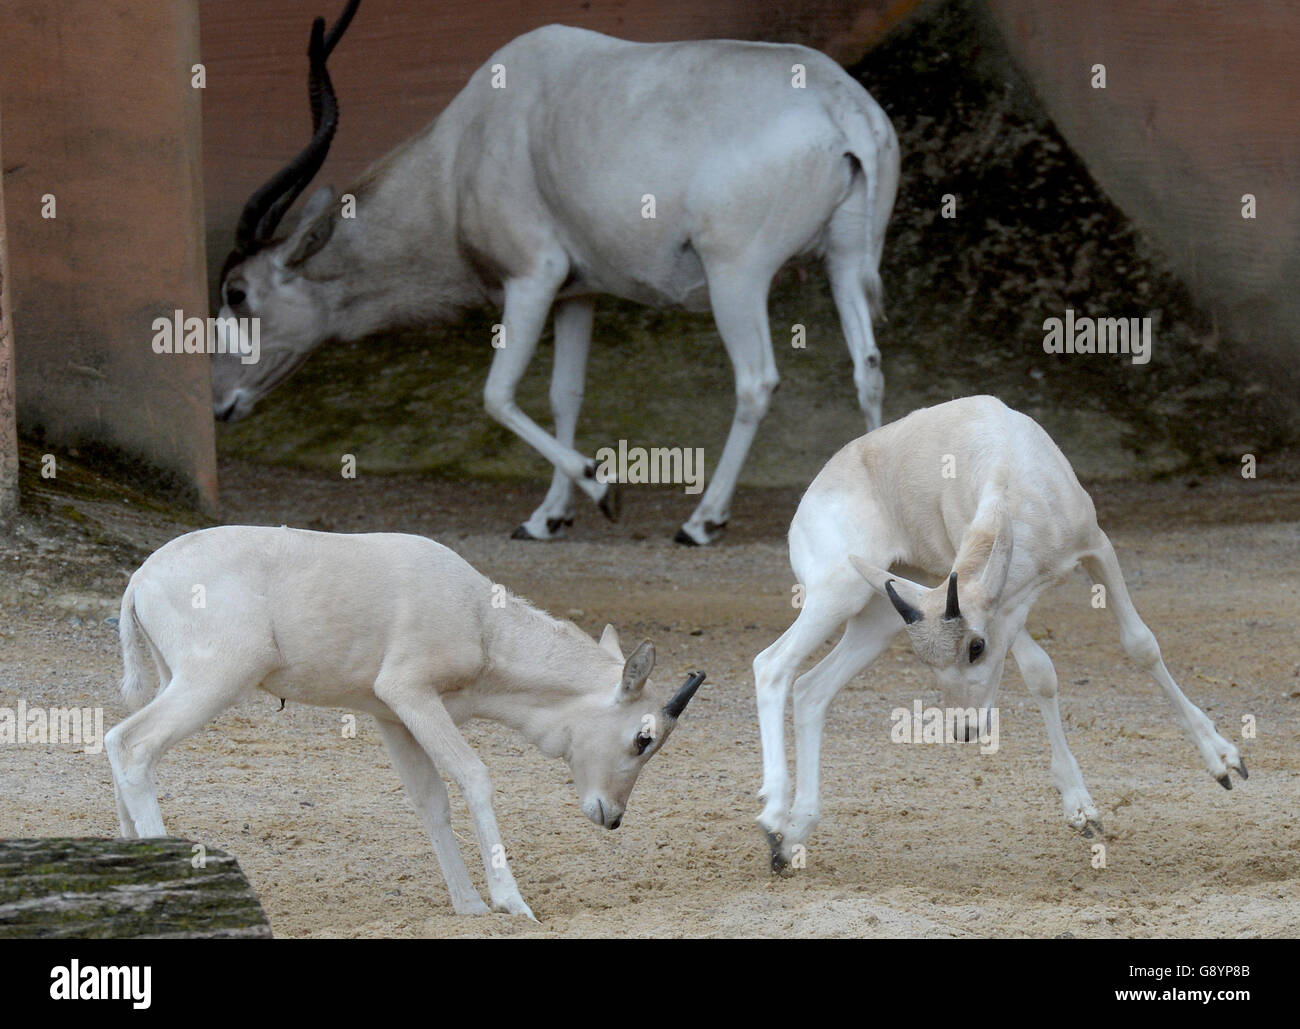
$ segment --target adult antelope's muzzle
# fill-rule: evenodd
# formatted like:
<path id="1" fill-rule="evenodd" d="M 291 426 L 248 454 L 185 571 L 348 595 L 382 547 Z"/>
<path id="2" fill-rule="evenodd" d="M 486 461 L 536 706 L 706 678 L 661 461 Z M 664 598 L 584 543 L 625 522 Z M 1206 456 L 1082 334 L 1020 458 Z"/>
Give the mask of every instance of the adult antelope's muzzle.
<path id="1" fill-rule="evenodd" d="M 665 716 L 674 720 L 678 719 L 706 677 L 706 672 L 694 672 L 689 674 L 685 682 L 667 703 L 663 709 Z"/>

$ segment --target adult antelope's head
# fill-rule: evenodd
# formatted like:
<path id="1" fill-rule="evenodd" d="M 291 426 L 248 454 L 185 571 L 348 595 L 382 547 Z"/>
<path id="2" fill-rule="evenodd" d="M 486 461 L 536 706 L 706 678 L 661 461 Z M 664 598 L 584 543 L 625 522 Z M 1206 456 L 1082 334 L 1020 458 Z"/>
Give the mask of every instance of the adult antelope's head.
<path id="1" fill-rule="evenodd" d="M 323 165 L 338 124 L 338 107 L 325 61 L 352 20 L 361 0 L 351 0 L 327 34 L 323 18 L 314 19 L 309 44 L 309 96 L 314 134 L 305 148 L 248 200 L 236 227 L 234 245 L 222 272 L 220 323 L 225 345 L 211 358 L 215 416 L 230 421 L 248 414 L 256 400 L 288 376 L 329 333 L 328 310 L 321 286 L 339 272 L 311 261 L 327 247 L 341 212 L 329 187 L 317 191 L 306 204 L 294 231 L 281 238 L 275 233 L 283 217 Z M 257 319 L 259 338 L 256 350 L 242 337 L 251 323 L 245 319 Z M 259 356 L 251 363 L 241 359 L 252 351 Z"/>
<path id="2" fill-rule="evenodd" d="M 662 697 L 648 682 L 656 658 L 653 644 L 645 640 L 624 660 L 615 629 L 607 624 L 600 640 L 600 647 L 623 666 L 620 679 L 607 690 L 596 693 L 573 722 L 565 756 L 570 766 L 582 811 L 593 822 L 611 830 L 619 827 L 635 782 L 647 761 L 659 752 L 705 676 L 702 672 L 692 673 L 674 694 Z"/>
<path id="3" fill-rule="evenodd" d="M 1012 526 L 1004 505 L 999 499 L 982 506 L 966 535 L 946 581 L 931 589 L 850 556 L 851 563 L 875 590 L 889 600 L 901 618 L 915 654 L 934 671 L 949 706 L 960 708 L 993 708 L 1000 683 L 1007 650 L 1023 624 L 1025 612 L 1003 602 L 1013 548 Z"/>

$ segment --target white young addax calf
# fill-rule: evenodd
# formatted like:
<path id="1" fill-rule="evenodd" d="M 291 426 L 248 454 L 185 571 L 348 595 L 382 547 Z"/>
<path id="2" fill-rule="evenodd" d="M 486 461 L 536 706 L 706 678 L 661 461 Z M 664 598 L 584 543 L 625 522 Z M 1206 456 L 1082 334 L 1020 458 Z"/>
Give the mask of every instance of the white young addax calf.
<path id="1" fill-rule="evenodd" d="M 982 719 L 994 704 L 1008 648 L 1041 709 L 1051 744 L 1053 780 L 1063 797 L 1067 822 L 1089 835 L 1098 815 L 1064 735 L 1057 704 L 1057 678 L 1052 662 L 1025 628 L 1026 617 L 1040 594 L 1080 564 L 1105 589 L 1106 603 L 1119 621 L 1122 646 L 1132 660 L 1155 679 L 1214 777 L 1230 789 L 1229 769 L 1248 775 L 1237 748 L 1217 734 L 1210 719 L 1185 697 L 1163 663 L 1157 641 L 1135 610 L 1109 539 L 1096 523 L 1094 506 L 1062 453 L 1039 424 L 990 397 L 979 395 L 923 409 L 857 439 L 834 455 L 805 492 L 788 535 L 792 568 L 805 589 L 805 601 L 794 624 L 754 661 L 764 765 L 760 825 L 768 836 L 774 871 L 782 870 L 819 821 L 819 754 L 826 710 L 835 693 L 876 658 L 900 629 L 906 629 L 916 655 L 934 670 L 950 707 L 980 709 Z M 792 805 L 783 736 L 784 707 L 793 680 L 797 781 Z M 795 681 L 803 661 L 841 625 L 844 636 L 825 658 Z M 932 588 L 903 577 L 899 572 L 941 580 Z"/>
<path id="2" fill-rule="evenodd" d="M 496 586 L 449 549 L 422 537 L 397 534 L 344 535 L 273 527 L 229 526 L 188 533 L 157 550 L 133 575 L 123 596 L 119 626 L 125 671 L 121 690 L 133 713 L 105 735 L 123 837 L 163 836 L 164 830 L 153 774 L 163 752 L 255 689 L 303 703 L 353 708 L 374 715 L 389 753 L 432 842 L 457 914 L 485 914 L 452 832 L 442 771 L 456 782 L 469 803 L 493 910 L 532 916 L 506 863 L 492 858 L 505 852 L 493 812 L 488 771 L 456 728 L 470 717 L 491 718 L 517 730 L 547 755 L 563 757 L 570 767 L 584 815 L 601 826 L 618 829 L 635 782 L 646 761 L 660 749 L 705 675 L 696 672 L 668 699 L 647 685 L 656 654 L 647 640 L 624 660 L 614 628 L 607 625 L 599 643 Z"/>

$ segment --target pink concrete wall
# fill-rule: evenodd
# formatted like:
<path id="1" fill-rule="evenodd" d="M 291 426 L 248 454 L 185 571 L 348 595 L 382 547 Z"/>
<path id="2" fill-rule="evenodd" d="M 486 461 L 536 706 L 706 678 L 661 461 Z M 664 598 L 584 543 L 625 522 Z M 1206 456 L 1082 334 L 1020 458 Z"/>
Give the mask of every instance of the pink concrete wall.
<path id="1" fill-rule="evenodd" d="M 9 316 L 10 297 L 8 284 L 7 233 L 4 211 L 3 175 L 0 173 L 0 527 L 17 512 L 18 498 L 18 445 L 16 423 L 16 385 L 12 331 Z M 0 168 L 3 168 L 3 124 L 0 120 Z"/>
<path id="2" fill-rule="evenodd" d="M 152 320 L 178 309 L 206 316 L 199 93 L 190 86 L 191 67 L 198 59 L 197 0 L 6 0 L 0 7 L 0 98 L 5 114 L 4 173 L 17 355 L 18 414 L 21 425 L 60 447 L 95 441 L 166 473 L 203 506 L 215 505 L 216 479 L 207 355 L 161 356 L 152 351 Z M 56 218 L 41 217 L 45 195 L 54 195 Z"/>
<path id="3" fill-rule="evenodd" d="M 1093 0 L 1087 4 L 1044 3 L 1039 0 L 987 0 L 1013 54 L 1030 77 L 1059 128 L 1102 187 L 1135 222 L 1161 244 L 1198 300 L 1219 315 L 1221 330 L 1242 345 L 1244 355 L 1267 366 L 1281 392 L 1300 393 L 1296 369 L 1300 352 L 1300 101 L 1300 6 L 1289 0 Z M 1241 197 L 1248 192 L 1257 198 L 1258 218 L 1243 220 Z M 1090 83 L 1092 65 L 1106 65 L 1106 89 L 1093 89 Z"/>

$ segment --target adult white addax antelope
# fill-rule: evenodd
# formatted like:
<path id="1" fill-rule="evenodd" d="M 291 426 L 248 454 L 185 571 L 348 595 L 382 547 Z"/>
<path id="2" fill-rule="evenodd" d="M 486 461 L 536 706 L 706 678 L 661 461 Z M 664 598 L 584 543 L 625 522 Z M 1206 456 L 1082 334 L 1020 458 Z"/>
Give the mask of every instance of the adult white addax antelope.
<path id="1" fill-rule="evenodd" d="M 607 829 L 618 829 L 639 772 L 667 739 L 705 675 L 694 672 L 673 696 L 661 696 L 648 682 L 656 654 L 647 640 L 624 659 L 615 630 L 607 625 L 599 643 L 494 585 L 449 549 L 422 537 L 397 534 L 333 534 L 285 528 L 226 526 L 186 534 L 160 548 L 132 575 L 122 600 L 119 627 L 124 665 L 123 697 L 134 713 L 106 733 L 105 744 L 112 768 L 122 836 L 165 836 L 153 775 L 164 752 L 256 689 L 305 704 L 346 707 L 371 714 L 430 839 L 458 915 L 488 911 L 471 881 L 451 827 L 443 771 L 457 783 L 469 806 L 493 910 L 532 916 L 513 879 L 492 808 L 489 773 L 456 727 L 472 717 L 492 719 L 514 728 L 547 755 L 568 762 L 584 815 Z"/>
<path id="2" fill-rule="evenodd" d="M 1039 424 L 989 396 L 963 398 L 912 413 L 845 446 L 825 466 L 802 497 L 789 532 L 790 561 L 806 596 L 795 623 L 754 661 L 764 766 L 759 823 L 768 837 L 774 871 L 785 869 L 820 818 L 819 755 L 826 709 L 838 691 L 877 657 L 900 629 L 905 629 L 916 655 L 933 670 L 950 706 L 986 713 L 994 706 L 1008 649 L 1041 710 L 1051 745 L 1051 772 L 1070 825 L 1089 835 L 1099 816 L 1067 744 L 1059 715 L 1055 666 L 1025 628 L 1028 613 L 1042 592 L 1079 565 L 1105 589 L 1105 604 L 1119 622 L 1121 645 L 1132 660 L 1155 679 L 1214 778 L 1230 790 L 1229 768 L 1246 778 L 1247 770 L 1237 748 L 1218 734 L 1209 718 L 1182 693 L 1163 662 L 1157 641 L 1134 608 L 1111 543 L 1096 521 L 1094 505 L 1062 453 Z M 784 708 L 793 681 L 798 780 L 792 802 L 783 735 Z M 796 680 L 795 675 L 807 657 L 841 626 L 844 634 L 828 655 Z M 912 580 L 918 576 L 940 581 L 933 588 Z"/>
<path id="3" fill-rule="evenodd" d="M 214 405 L 218 418 L 238 419 L 327 339 L 355 339 L 389 326 L 438 321 L 472 304 L 501 303 L 504 345 L 494 351 L 484 395 L 486 411 L 553 463 L 550 492 L 515 536 L 551 540 L 572 523 L 574 482 L 612 518 L 618 515 L 615 487 L 596 478 L 596 463 L 573 447 L 597 295 L 608 294 L 651 305 L 711 311 L 734 369 L 737 405 L 711 484 L 676 538 L 683 543 L 709 544 L 726 523 L 738 475 L 777 382 L 766 307 L 771 279 L 789 259 L 802 255 L 823 255 L 869 429 L 880 425 L 883 378 L 871 321 L 881 302 L 879 262 L 898 183 L 899 147 L 888 118 L 863 88 L 827 56 L 800 46 L 724 41 L 637 44 L 570 27 L 548 26 L 521 36 L 493 55 L 431 125 L 375 163 L 346 193 L 355 198 L 355 217 L 346 217 L 328 187 L 314 193 L 292 233 L 277 239 L 275 227 L 323 162 L 339 116 L 325 61 L 358 6 L 353 0 L 327 35 L 319 18 L 310 37 L 310 81 L 314 134 L 307 148 L 248 201 L 223 276 L 221 318 L 260 318 L 260 362 L 214 358 Z M 547 433 L 516 405 L 515 393 L 553 308 L 556 355 L 550 395 L 556 430 Z"/>

